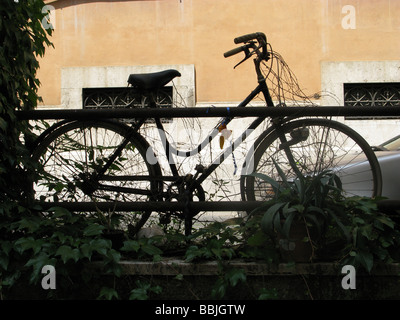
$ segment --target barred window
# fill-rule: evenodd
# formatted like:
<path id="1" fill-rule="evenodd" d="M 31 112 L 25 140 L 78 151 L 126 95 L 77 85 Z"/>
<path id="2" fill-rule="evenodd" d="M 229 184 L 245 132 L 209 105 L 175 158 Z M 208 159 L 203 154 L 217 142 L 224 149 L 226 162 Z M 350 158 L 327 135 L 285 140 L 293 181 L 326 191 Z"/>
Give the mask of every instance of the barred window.
<path id="1" fill-rule="evenodd" d="M 109 109 L 114 108 L 145 108 L 150 106 L 150 97 L 143 94 L 136 89 L 131 87 L 111 87 L 106 88 L 82 88 L 82 100 L 84 109 L 101 109 L 105 108 Z M 173 91 L 172 87 L 167 86 L 162 88 L 164 89 L 158 91 L 155 100 L 157 108 L 171 108 L 173 103 L 172 95 Z M 162 122 L 171 122 L 173 119 L 164 119 L 163 117 Z"/>
<path id="2" fill-rule="evenodd" d="M 380 107 L 400 105 L 400 83 L 344 83 L 344 105 L 347 107 L 356 107 L 371 106 Z M 359 116 L 356 117 L 352 116 L 345 119 L 356 119 L 393 118 L 395 117 L 381 117 L 379 116 L 371 117 Z M 361 109 L 359 114 L 362 114 Z"/>

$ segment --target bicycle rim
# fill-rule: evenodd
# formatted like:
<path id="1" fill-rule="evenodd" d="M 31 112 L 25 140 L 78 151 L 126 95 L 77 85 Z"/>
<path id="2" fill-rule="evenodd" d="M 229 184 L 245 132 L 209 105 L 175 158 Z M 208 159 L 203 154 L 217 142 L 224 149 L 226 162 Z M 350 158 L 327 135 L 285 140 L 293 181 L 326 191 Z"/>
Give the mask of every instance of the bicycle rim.
<path id="1" fill-rule="evenodd" d="M 36 200 L 60 202 L 64 201 L 71 202 L 114 202 L 118 201 L 127 202 L 147 201 L 155 198 L 159 189 L 160 183 L 154 178 L 160 175 L 159 167 L 149 164 L 146 160 L 147 143 L 138 133 L 131 137 L 127 145 L 105 173 L 99 182 L 100 185 L 90 185 L 89 181 L 94 172 L 103 166 L 109 157 L 125 138 L 127 131 L 127 127 L 114 121 L 76 121 L 62 126 L 49 134 L 34 151 L 33 159 L 41 162 L 43 170 L 39 174 L 40 178 L 34 186 Z M 130 212 L 124 215 L 124 220 L 128 224 L 134 226 L 142 226 L 149 215 L 142 212 Z M 117 213 L 115 217 L 121 214 Z"/>
<path id="2" fill-rule="evenodd" d="M 297 168 L 303 176 L 314 176 L 323 171 L 330 170 L 340 177 L 345 196 L 359 196 L 374 197 L 380 195 L 382 187 L 380 167 L 375 155 L 367 142 L 355 131 L 339 122 L 323 119 L 303 119 L 284 124 L 282 129 L 289 144 L 294 139 L 295 133 L 308 132 L 308 136 L 304 140 L 293 143 L 289 148 Z M 274 130 L 261 139 L 256 145 L 254 154 L 251 160 L 253 164 L 253 172 L 263 173 L 277 181 L 281 181 L 277 166 L 282 170 L 288 180 L 294 180 L 296 175 L 288 160 L 277 132 Z M 270 184 L 260 178 L 245 176 L 242 181 L 242 196 L 248 200 L 254 200 L 261 201 L 270 199 L 273 195 L 273 190 Z"/>

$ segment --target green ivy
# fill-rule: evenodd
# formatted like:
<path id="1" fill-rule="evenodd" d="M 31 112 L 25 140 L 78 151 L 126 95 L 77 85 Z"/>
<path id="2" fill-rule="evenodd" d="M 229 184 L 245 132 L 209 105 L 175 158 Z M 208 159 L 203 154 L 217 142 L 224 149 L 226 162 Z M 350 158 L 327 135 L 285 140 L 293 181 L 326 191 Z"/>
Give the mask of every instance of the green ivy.
<path id="1" fill-rule="evenodd" d="M 152 284 L 148 281 L 143 281 L 137 280 L 136 283 L 136 288 L 135 288 L 130 291 L 129 300 L 147 300 L 149 299 L 151 295 L 157 295 L 161 294 L 162 290 L 162 287 L 158 286 L 152 286 Z"/>
<path id="2" fill-rule="evenodd" d="M 34 137 L 29 123 L 25 121 L 18 121 L 15 114 L 15 110 L 31 110 L 35 108 L 40 98 L 37 93 L 40 82 L 36 76 L 39 65 L 37 58 L 44 55 L 46 47 L 52 45 L 46 36 L 51 35 L 51 29 L 44 30 L 41 23 L 46 14 L 41 12 L 45 2 L 38 0 L 21 0 L 17 2 L 13 0 L 3 0 L 0 4 L 0 121 L 0 201 L 1 213 L 9 215 L 16 213 L 21 213 L 21 208 L 17 206 L 27 201 L 24 196 L 27 191 L 27 178 L 33 179 L 32 172 L 36 164 L 29 162 L 29 151 L 26 146 Z"/>
<path id="3" fill-rule="evenodd" d="M 17 282 L 23 276 L 25 268 L 33 268 L 34 272 L 30 277 L 31 280 L 35 279 L 39 270 L 39 263 L 54 263 L 55 256 L 50 256 L 45 252 L 51 250 L 52 243 L 47 241 L 51 234 L 38 238 L 35 233 L 43 227 L 47 227 L 49 222 L 42 222 L 37 215 L 29 197 L 30 181 L 33 181 L 36 164 L 30 161 L 30 152 L 28 146 L 35 136 L 30 125 L 27 121 L 18 121 L 15 110 L 33 110 L 41 99 L 37 94 L 40 83 L 36 76 L 39 65 L 38 58 L 44 55 L 46 47 L 52 46 L 48 38 L 51 34 L 51 29 L 43 30 L 42 21 L 46 14 L 41 12 L 45 4 L 40 0 L 2 0 L 0 4 L 0 246 L 3 250 L 0 254 L 0 294 L 4 298 L 4 290 Z"/>
<path id="4" fill-rule="evenodd" d="M 380 212 L 377 207 L 377 200 L 363 197 L 352 197 L 345 200 L 346 211 L 348 215 L 348 226 L 351 236 L 351 240 L 348 246 L 346 247 L 347 255 L 344 260 L 344 264 L 350 264 L 356 267 L 363 267 L 367 272 L 371 272 L 374 265 L 378 263 L 390 263 L 399 261 L 400 255 L 397 248 L 400 246 L 400 230 L 394 221 L 388 216 Z"/>
<path id="5" fill-rule="evenodd" d="M 77 283 L 86 284 L 92 279 L 90 268 L 92 262 L 100 262 L 102 273 L 118 277 L 121 275 L 121 268 L 118 263 L 121 258 L 121 253 L 112 248 L 112 241 L 102 238 L 102 228 L 92 220 L 80 214 L 73 214 L 61 208 L 52 208 L 44 218 L 32 217 L 16 219 L 12 224 L 3 224 L 1 229 L 9 234 L 18 233 L 18 238 L 0 239 L 0 247 L 4 249 L 1 253 L 0 273 L 2 277 L 2 286 L 4 290 L 12 287 L 16 281 L 40 287 L 39 281 L 44 277 L 41 271 L 44 265 L 52 265 L 57 270 L 57 282 L 63 283 L 73 278 Z M 59 292 L 64 292 L 62 287 Z"/>

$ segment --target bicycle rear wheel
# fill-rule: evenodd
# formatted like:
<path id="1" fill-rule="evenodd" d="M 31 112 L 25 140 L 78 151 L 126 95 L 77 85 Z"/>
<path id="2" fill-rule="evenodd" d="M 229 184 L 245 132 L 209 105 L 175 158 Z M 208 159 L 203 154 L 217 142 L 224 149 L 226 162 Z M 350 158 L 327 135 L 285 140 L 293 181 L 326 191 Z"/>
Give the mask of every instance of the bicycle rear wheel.
<path id="1" fill-rule="evenodd" d="M 357 132 L 343 124 L 335 121 L 318 119 L 302 119 L 287 123 L 281 127 L 297 168 L 303 176 L 313 176 L 325 170 L 330 170 L 340 177 L 345 195 L 350 196 L 357 195 L 371 197 L 381 195 L 382 183 L 380 167 L 376 157 L 369 145 Z M 245 174 L 256 172 L 264 174 L 279 182 L 281 179 L 277 170 L 276 164 L 281 168 L 289 181 L 295 179 L 296 175 L 282 146 L 282 142 L 276 130 L 267 131 L 256 141 L 253 154 L 247 157 L 246 164 L 252 163 L 252 168 L 247 167 Z M 270 199 L 273 195 L 272 188 L 266 181 L 253 176 L 243 175 L 241 181 L 241 193 L 244 200 L 262 201 Z"/>
<path id="2" fill-rule="evenodd" d="M 57 128 L 48 134 L 35 149 L 33 153 L 33 159 L 41 163 L 43 169 L 39 173 L 39 179 L 34 185 L 35 199 L 40 201 L 69 202 L 117 202 L 131 202 L 155 200 L 161 188 L 161 183 L 155 178 L 161 176 L 161 170 L 158 164 L 149 164 L 146 160 L 146 152 L 149 146 L 142 136 L 137 133 L 128 136 L 129 127 L 116 121 L 102 121 L 78 121 L 70 122 Z M 149 216 L 150 212 L 130 212 L 124 214 L 123 220 L 126 225 L 121 227 L 133 226 L 136 231 L 145 223 Z M 100 179 L 94 181 L 95 174 L 103 167 L 109 157 L 121 144 L 128 137 L 129 142 Z M 123 213 L 117 212 L 108 212 L 106 216 L 116 218 Z"/>

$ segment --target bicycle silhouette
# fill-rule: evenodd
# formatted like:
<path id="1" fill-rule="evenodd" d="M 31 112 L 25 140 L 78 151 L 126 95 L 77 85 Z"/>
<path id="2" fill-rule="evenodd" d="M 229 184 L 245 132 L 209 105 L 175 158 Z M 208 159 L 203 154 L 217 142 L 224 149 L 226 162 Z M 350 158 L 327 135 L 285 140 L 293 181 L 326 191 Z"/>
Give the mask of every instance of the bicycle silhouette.
<path id="1" fill-rule="evenodd" d="M 128 202 L 151 201 L 177 201 L 188 204 L 182 212 L 159 212 L 163 223 L 167 223 L 173 215 L 185 220 L 186 235 L 190 233 L 193 218 L 200 212 L 189 209 L 192 201 L 206 201 L 202 184 L 268 117 L 257 117 L 209 166 L 197 165 L 194 174 L 181 173 L 175 162 L 174 157 L 187 158 L 199 153 L 218 136 L 222 145 L 229 132 L 226 127 L 234 118 L 229 116 L 219 120 L 205 140 L 192 150 L 186 151 L 177 150 L 170 142 L 160 119 L 153 119 L 164 148 L 159 152 L 165 154 L 171 174 L 165 175 L 150 144 L 141 133 L 149 119 L 137 119 L 128 123 L 114 119 L 66 120 L 56 123 L 40 135 L 33 153 L 33 159 L 40 162 L 43 168 L 40 173 L 40 179 L 34 186 L 36 200 L 44 201 L 119 201 Z M 382 185 L 380 168 L 374 153 L 368 144 L 358 133 L 341 123 L 324 118 L 273 117 L 269 122 L 269 126 L 257 136 L 244 161 L 240 178 L 240 192 L 242 201 L 267 200 L 272 196 L 269 184 L 251 173 L 257 172 L 265 174 L 279 182 L 278 164 L 288 179 L 294 179 L 297 174 L 314 175 L 324 170 L 333 170 L 341 179 L 346 193 L 373 196 L 380 195 Z M 258 85 L 237 107 L 244 108 L 261 93 L 267 108 L 275 107 L 266 81 L 267 76 L 260 68 L 274 56 L 264 33 L 259 32 L 235 38 L 234 43 L 242 45 L 225 53 L 225 58 L 244 52 L 244 58 L 241 63 L 253 57 Z M 181 74 L 176 69 L 147 74 L 131 74 L 127 82 L 146 99 L 148 108 L 164 107 L 166 97 L 160 102 L 164 86 Z M 148 221 L 152 212 L 130 212 L 130 227 L 134 234 Z"/>

